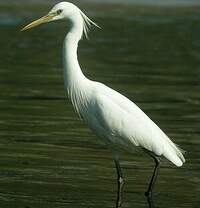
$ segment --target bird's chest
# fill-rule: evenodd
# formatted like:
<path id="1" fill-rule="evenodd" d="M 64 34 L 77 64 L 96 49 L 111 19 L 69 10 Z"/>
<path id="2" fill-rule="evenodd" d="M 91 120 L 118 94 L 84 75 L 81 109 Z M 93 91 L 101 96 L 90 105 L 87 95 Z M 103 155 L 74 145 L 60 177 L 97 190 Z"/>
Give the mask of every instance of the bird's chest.
<path id="1" fill-rule="evenodd" d="M 109 126 L 102 118 L 100 111 L 99 113 L 99 108 L 97 104 L 96 100 L 90 99 L 90 102 L 84 103 L 79 103 L 78 109 L 79 107 L 79 113 L 81 116 L 81 117 L 92 131 L 106 143 L 116 143 L 113 141 L 115 138 L 114 133 L 113 131 Z"/>
<path id="2" fill-rule="evenodd" d="M 85 122 L 92 131 L 96 134 L 101 137 L 105 136 L 105 130 L 102 126 L 99 120 L 99 118 L 97 112 L 96 102 L 93 96 L 87 95 L 82 94 L 84 93 L 78 93 L 80 94 L 73 95 L 71 98 L 71 100 L 75 110 L 78 114 Z"/>

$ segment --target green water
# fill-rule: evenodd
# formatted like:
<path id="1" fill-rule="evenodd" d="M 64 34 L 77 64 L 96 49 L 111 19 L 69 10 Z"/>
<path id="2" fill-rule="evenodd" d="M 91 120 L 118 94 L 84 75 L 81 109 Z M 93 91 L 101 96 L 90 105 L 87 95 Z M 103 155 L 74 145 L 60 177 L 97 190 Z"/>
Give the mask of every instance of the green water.
<path id="1" fill-rule="evenodd" d="M 66 99 L 63 84 L 61 51 L 62 43 L 67 27 L 65 23 L 53 23 L 25 33 L 20 33 L 19 29 L 25 24 L 43 15 L 50 9 L 51 5 L 19 5 L 5 4 L 0 7 L 0 46 L 0 148 L 0 208 L 103 208 L 111 208 L 115 207 L 116 189 L 116 172 L 110 153 L 104 146 L 75 114 L 69 100 Z M 102 30 L 94 29 L 90 34 L 90 41 L 84 40 L 79 44 L 79 58 L 83 71 L 89 78 L 100 81 L 119 91 L 134 101 L 178 144 L 187 151 L 186 156 L 186 164 L 178 169 L 163 158 L 160 174 L 155 189 L 154 200 L 157 208 L 198 208 L 200 203 L 200 95 L 200 37 L 200 9 L 194 8 L 168 9 L 113 5 L 93 4 L 79 4 L 86 13 L 101 26 Z M 126 183 L 124 190 L 124 208 L 141 208 L 148 207 L 144 194 L 153 170 L 153 161 L 144 154 L 129 154 L 121 151 L 121 162 Z"/>

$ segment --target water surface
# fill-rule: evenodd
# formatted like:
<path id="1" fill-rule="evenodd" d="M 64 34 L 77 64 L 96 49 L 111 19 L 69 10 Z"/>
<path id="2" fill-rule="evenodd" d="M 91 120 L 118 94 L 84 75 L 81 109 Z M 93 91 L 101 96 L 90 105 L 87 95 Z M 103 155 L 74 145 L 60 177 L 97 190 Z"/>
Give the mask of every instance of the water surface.
<path id="1" fill-rule="evenodd" d="M 20 33 L 19 29 L 26 23 L 46 13 L 51 8 L 49 4 L 38 5 L 32 5 L 28 4 L 22 5 L 3 4 L 0 9 L 0 24 L 1 28 L 0 39 L 1 48 L 0 53 L 0 124 L 0 208 L 45 208 L 60 208 L 64 207 L 77 208 L 113 208 L 115 204 L 116 190 L 116 174 L 110 153 L 104 146 L 75 114 L 70 103 L 65 97 L 65 93 L 63 85 L 61 52 L 63 39 L 67 28 L 66 23 L 53 23 L 25 33 Z M 97 4 L 79 4 L 82 9 L 101 26 L 102 30 L 94 29 L 90 35 L 90 41 L 84 40 L 79 45 L 79 59 L 84 73 L 91 79 L 100 81 L 124 94 L 139 105 L 174 141 L 187 151 L 186 156 L 187 163 L 181 168 L 177 168 L 163 159 L 158 182 L 155 189 L 155 201 L 156 207 L 163 208 L 171 207 L 182 208 L 198 208 L 200 201 L 200 155 L 199 150 L 200 142 L 199 138 L 200 132 L 200 87 L 199 83 L 200 75 L 199 61 L 200 53 L 200 30 L 199 23 L 200 13 L 198 8 L 176 8 L 168 9 L 164 8 L 125 6 Z M 148 207 L 143 195 L 153 170 L 153 161 L 145 155 L 136 153 L 132 155 L 122 151 L 120 156 L 126 182 L 123 208 L 135 207 L 140 208 Z"/>

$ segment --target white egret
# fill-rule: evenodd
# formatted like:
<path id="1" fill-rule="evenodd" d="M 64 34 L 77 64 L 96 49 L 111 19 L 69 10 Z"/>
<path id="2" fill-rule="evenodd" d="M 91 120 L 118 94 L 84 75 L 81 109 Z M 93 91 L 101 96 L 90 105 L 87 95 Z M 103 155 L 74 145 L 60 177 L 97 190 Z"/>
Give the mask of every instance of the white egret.
<path id="1" fill-rule="evenodd" d="M 77 51 L 78 43 L 84 33 L 87 37 L 88 29 L 93 25 L 97 26 L 94 22 L 87 17 L 78 7 L 71 3 L 67 2 L 62 2 L 55 5 L 48 14 L 24 27 L 22 30 L 27 30 L 41 24 L 57 20 L 64 20 L 68 19 L 70 23 L 69 25 L 70 29 L 64 40 L 63 54 L 64 74 L 64 81 L 66 90 L 76 111 L 79 115 L 97 135 L 108 145 L 112 152 L 118 175 L 118 184 L 117 207 L 120 207 L 122 202 L 122 189 L 124 182 L 118 156 L 118 148 L 122 147 L 131 152 L 136 147 L 140 148 L 149 154 L 154 159 L 155 163 L 154 172 L 146 193 L 147 198 L 151 203 L 151 194 L 157 175 L 158 168 L 160 163 L 160 157 L 163 156 L 177 166 L 181 166 L 185 161 L 182 150 L 178 148 L 160 128 L 135 104 L 123 95 L 101 83 L 87 79 L 82 72 L 77 57 Z"/>

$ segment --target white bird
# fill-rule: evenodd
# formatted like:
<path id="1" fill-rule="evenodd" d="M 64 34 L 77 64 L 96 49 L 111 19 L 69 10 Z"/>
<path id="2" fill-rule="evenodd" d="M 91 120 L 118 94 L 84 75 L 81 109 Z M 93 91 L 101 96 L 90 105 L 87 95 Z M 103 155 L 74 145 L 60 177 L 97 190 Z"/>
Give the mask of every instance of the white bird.
<path id="1" fill-rule="evenodd" d="M 69 97 L 76 111 L 79 115 L 95 133 L 100 138 L 108 145 L 112 152 L 116 167 L 118 176 L 118 184 L 117 207 L 120 207 L 122 202 L 122 188 L 124 184 L 117 151 L 119 147 L 123 147 L 128 151 L 132 152 L 132 151 L 136 146 L 147 152 L 155 161 L 156 165 L 146 194 L 150 206 L 151 203 L 151 197 L 152 189 L 156 179 L 161 156 L 163 156 L 177 166 L 182 166 L 185 161 L 182 150 L 178 148 L 160 128 L 135 104 L 123 95 L 101 83 L 87 79 L 82 72 L 77 57 L 77 50 L 78 44 L 83 34 L 87 35 L 89 29 L 92 25 L 97 26 L 94 22 L 87 17 L 78 7 L 71 3 L 67 2 L 62 2 L 55 5 L 48 14 L 24 27 L 22 30 L 26 30 L 47 22 L 59 20 L 69 20 L 69 25 L 70 29 L 64 40 L 63 52 L 64 78 L 65 87 Z"/>

